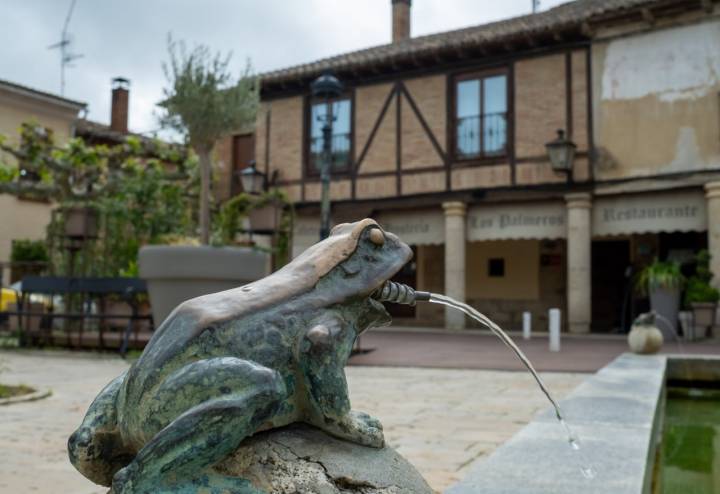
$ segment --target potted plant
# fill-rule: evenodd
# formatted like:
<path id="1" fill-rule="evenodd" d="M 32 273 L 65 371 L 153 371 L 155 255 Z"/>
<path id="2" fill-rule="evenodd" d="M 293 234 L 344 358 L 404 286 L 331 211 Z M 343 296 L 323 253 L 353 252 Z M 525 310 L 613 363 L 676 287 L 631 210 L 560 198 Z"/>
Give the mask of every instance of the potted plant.
<path id="1" fill-rule="evenodd" d="M 709 268 L 710 260 L 711 256 L 707 250 L 701 250 L 696 256 L 696 267 L 695 274 L 689 278 L 685 294 L 685 305 L 692 309 L 695 337 L 702 338 L 706 336 L 708 328 L 714 326 L 718 300 L 720 299 L 720 291 L 710 285 L 713 275 Z"/>
<path id="2" fill-rule="evenodd" d="M 681 289 L 685 280 L 678 262 L 672 261 L 660 261 L 656 258 L 652 263 L 640 271 L 636 284 L 636 288 L 640 293 L 649 295 L 651 308 L 659 317 L 658 325 L 667 340 L 677 340 L 677 326 Z"/>
<path id="3" fill-rule="evenodd" d="M 25 276 L 32 275 L 39 275 L 44 269 L 49 261 L 48 251 L 44 240 L 24 240 L 13 240 L 11 250 L 11 283 L 22 280 Z"/>

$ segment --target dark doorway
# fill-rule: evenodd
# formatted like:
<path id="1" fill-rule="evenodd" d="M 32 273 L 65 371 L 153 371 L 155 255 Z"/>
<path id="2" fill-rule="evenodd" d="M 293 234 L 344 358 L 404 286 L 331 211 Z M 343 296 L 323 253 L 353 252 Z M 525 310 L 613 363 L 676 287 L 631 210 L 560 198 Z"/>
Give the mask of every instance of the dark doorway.
<path id="1" fill-rule="evenodd" d="M 632 284 L 629 276 L 630 256 L 630 240 L 603 240 L 592 242 L 592 314 L 591 331 L 596 332 L 625 332 L 623 326 L 629 324 L 628 317 L 629 309 L 632 293 Z"/>
<path id="2" fill-rule="evenodd" d="M 415 246 L 411 246 L 413 253 L 413 259 L 405 265 L 391 280 L 412 287 L 417 287 L 417 265 L 416 261 L 417 257 L 417 249 Z M 386 303 L 385 306 L 389 314 L 394 318 L 415 318 L 416 310 L 415 306 L 404 305 L 392 303 Z"/>
<path id="3" fill-rule="evenodd" d="M 237 135 L 233 136 L 232 158 L 233 160 L 233 173 L 231 189 L 231 195 L 235 195 L 242 192 L 242 187 L 239 174 L 244 168 L 248 167 L 255 157 L 255 138 L 254 134 L 245 134 L 243 135 Z"/>

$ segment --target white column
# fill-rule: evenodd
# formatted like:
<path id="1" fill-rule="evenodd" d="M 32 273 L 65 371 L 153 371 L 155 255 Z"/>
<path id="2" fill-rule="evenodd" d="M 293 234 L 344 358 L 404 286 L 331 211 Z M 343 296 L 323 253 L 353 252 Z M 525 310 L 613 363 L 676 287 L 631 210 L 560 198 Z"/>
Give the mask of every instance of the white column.
<path id="1" fill-rule="evenodd" d="M 708 249 L 711 256 L 710 270 L 714 275 L 712 282 L 715 287 L 720 289 L 720 181 L 706 183 L 705 187 L 707 207 L 708 237 Z"/>
<path id="2" fill-rule="evenodd" d="M 575 193 L 565 195 L 567 211 L 567 316 L 569 333 L 586 333 L 590 331 L 591 311 L 591 195 L 587 193 Z"/>
<path id="3" fill-rule="evenodd" d="M 442 203 L 445 214 L 445 294 L 461 302 L 465 302 L 466 253 L 466 205 L 461 202 L 452 202 Z M 447 329 L 462 329 L 466 326 L 464 313 L 446 306 L 445 313 L 445 324 Z"/>

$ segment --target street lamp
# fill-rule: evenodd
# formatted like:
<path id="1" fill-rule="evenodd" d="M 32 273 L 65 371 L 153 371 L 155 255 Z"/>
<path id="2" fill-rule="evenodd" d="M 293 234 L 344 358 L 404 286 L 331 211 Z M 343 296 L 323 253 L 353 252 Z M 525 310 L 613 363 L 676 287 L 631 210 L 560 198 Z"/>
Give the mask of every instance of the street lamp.
<path id="1" fill-rule="evenodd" d="M 320 240 L 324 239 L 328 237 L 330 229 L 330 199 L 329 194 L 331 165 L 333 160 L 332 155 L 332 125 L 335 118 L 332 114 L 331 100 L 339 96 L 343 90 L 343 85 L 337 78 L 330 73 L 326 72 L 311 83 L 311 91 L 313 98 L 324 100 L 326 108 L 324 116 L 318 116 L 319 121 L 323 122 L 322 132 L 323 140 L 323 150 L 322 154 L 320 175 L 321 181 L 321 217 Z"/>
<path id="2" fill-rule="evenodd" d="M 545 144 L 546 148 L 553 170 L 560 173 L 565 173 L 568 177 L 568 181 L 572 181 L 573 164 L 577 145 L 565 136 L 564 130 L 558 128 L 557 133 L 557 138 Z"/>
<path id="3" fill-rule="evenodd" d="M 240 173 L 240 179 L 244 192 L 251 194 L 259 194 L 264 190 L 265 184 L 265 175 L 256 169 L 256 164 L 255 160 L 251 160 L 248 167 L 244 168 Z"/>

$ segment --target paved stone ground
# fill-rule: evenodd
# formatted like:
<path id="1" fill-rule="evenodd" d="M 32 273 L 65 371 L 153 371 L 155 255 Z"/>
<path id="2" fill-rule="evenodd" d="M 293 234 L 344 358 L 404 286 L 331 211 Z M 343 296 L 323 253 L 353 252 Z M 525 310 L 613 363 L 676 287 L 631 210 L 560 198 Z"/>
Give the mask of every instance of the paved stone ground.
<path id="1" fill-rule="evenodd" d="M 546 407 L 547 403 L 528 374 L 515 372 L 351 366 L 347 371 L 353 406 L 381 418 L 385 428 L 387 440 L 417 467 L 435 490 L 442 490 L 464 475 L 472 461 L 491 452 L 526 424 L 537 411 Z M 80 422 L 87 407 L 100 389 L 109 381 L 125 369 L 127 364 L 117 357 L 57 351 L 39 352 L 3 351 L 0 356 L 4 369 L 0 377 L 7 384 L 25 384 L 52 388 L 53 396 L 40 401 L 0 407 L 0 493 L 24 493 L 103 494 L 107 491 L 91 483 L 74 470 L 67 460 L 65 445 L 68 436 Z M 560 397 L 565 396 L 587 376 L 581 374 L 549 373 L 543 376 L 552 390 Z"/>
<path id="2" fill-rule="evenodd" d="M 393 328 L 369 331 L 361 337 L 361 347 L 373 351 L 352 357 L 350 364 L 376 366 L 400 366 L 469 369 L 524 370 L 523 364 L 496 336 L 479 330 L 458 332 Z M 510 334 L 538 371 L 571 372 L 595 372 L 628 350 L 626 335 L 562 335 L 561 352 L 549 352 L 548 347 L 548 334 L 535 333 L 531 340 L 525 341 L 519 333 Z M 720 340 L 705 340 L 694 342 L 665 342 L 661 352 L 671 354 L 693 354 L 720 355 Z"/>

